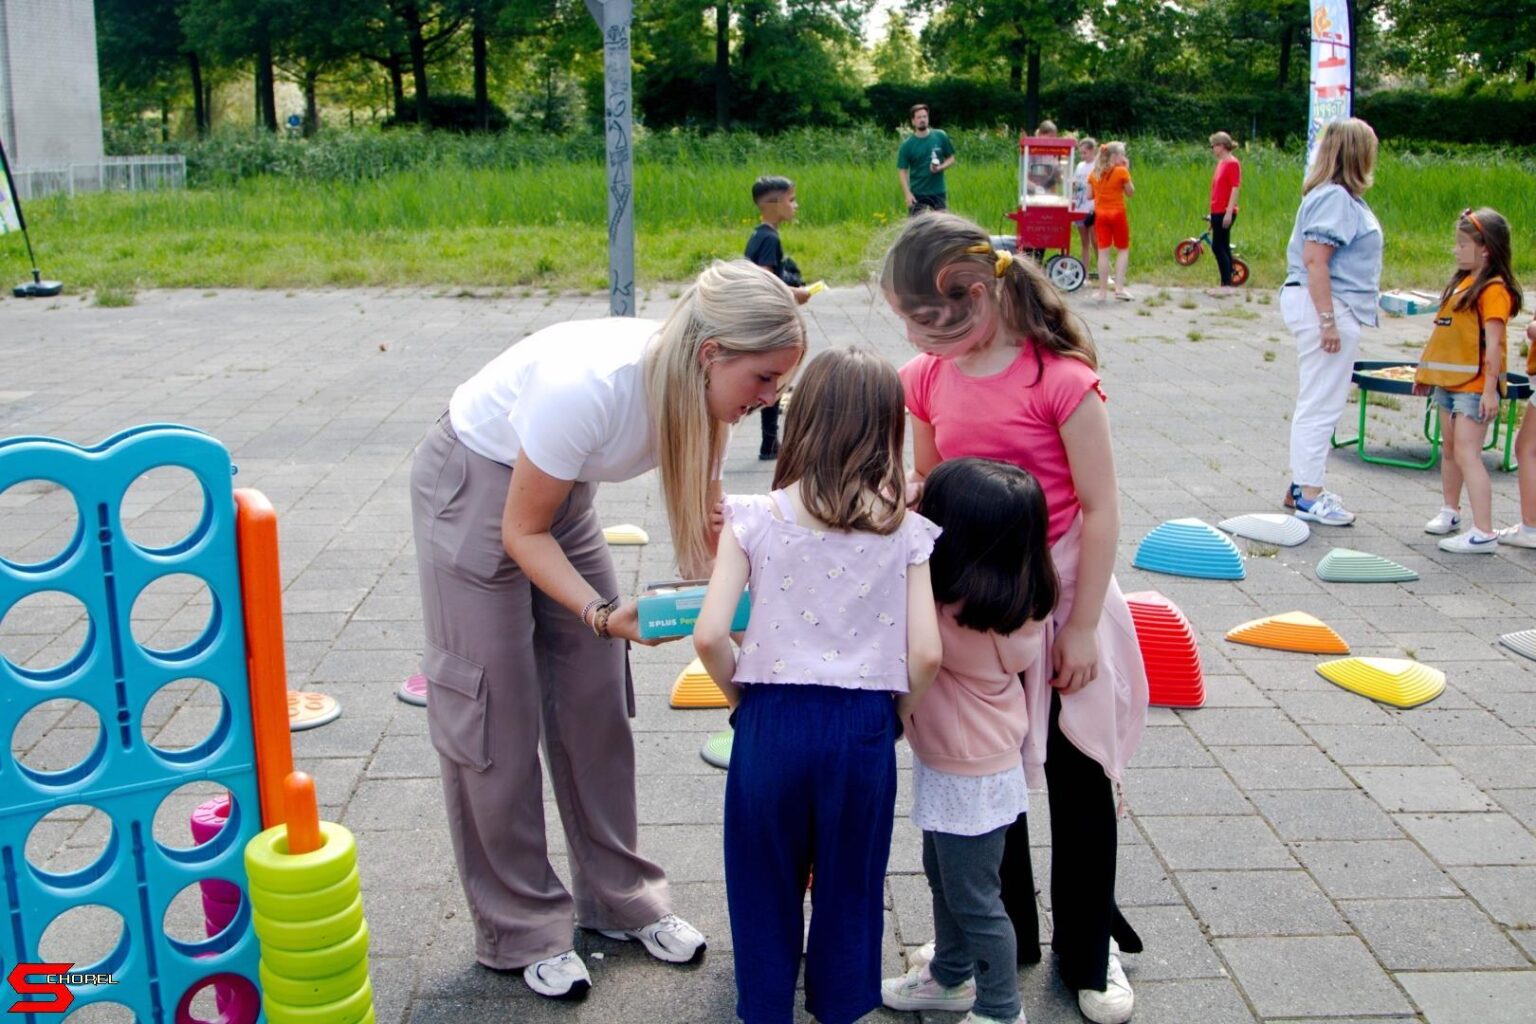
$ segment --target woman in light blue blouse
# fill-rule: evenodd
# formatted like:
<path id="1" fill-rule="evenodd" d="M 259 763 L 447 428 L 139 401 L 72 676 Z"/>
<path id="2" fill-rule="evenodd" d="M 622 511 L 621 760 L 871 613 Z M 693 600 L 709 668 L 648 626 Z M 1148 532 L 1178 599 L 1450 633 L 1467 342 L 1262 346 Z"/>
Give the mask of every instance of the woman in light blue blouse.
<path id="1" fill-rule="evenodd" d="M 1287 251 L 1287 278 L 1281 292 L 1281 313 L 1296 339 L 1299 388 L 1291 423 L 1290 454 L 1292 478 L 1284 502 L 1301 519 L 1329 526 L 1348 526 L 1355 518 L 1337 495 L 1324 489 L 1324 479 L 1333 428 L 1345 407 L 1362 325 L 1376 326 L 1383 247 L 1382 227 L 1362 196 L 1371 187 L 1378 140 L 1368 123 L 1352 118 L 1324 125 L 1313 164 L 1304 181 L 1303 196 Z"/>

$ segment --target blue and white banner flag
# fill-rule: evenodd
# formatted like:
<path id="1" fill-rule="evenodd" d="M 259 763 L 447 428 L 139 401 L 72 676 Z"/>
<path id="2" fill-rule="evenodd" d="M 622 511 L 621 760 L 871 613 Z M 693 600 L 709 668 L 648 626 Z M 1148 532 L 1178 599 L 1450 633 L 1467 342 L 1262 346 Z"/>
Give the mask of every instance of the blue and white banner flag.
<path id="1" fill-rule="evenodd" d="M 1318 137 L 1326 123 L 1351 117 L 1354 85 L 1354 68 L 1353 59 L 1354 29 L 1348 0 L 1312 0 L 1308 126 L 1307 131 L 1307 168 L 1311 167 Z"/>
<path id="2" fill-rule="evenodd" d="M 2 145 L 0 145 L 0 236 L 23 230 L 24 224 L 7 160 Z"/>

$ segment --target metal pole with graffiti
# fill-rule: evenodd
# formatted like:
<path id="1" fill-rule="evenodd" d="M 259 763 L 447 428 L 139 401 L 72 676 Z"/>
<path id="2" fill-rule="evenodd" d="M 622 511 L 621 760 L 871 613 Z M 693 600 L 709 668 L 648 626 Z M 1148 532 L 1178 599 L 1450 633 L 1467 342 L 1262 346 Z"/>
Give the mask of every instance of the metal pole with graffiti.
<path id="1" fill-rule="evenodd" d="M 616 316 L 635 316 L 634 230 L 631 65 L 630 29 L 632 18 L 632 0 L 586 0 L 586 6 L 602 32 L 604 51 L 604 117 L 607 161 L 606 174 L 610 275 L 610 314 Z"/>
<path id="2" fill-rule="evenodd" d="M 57 295 L 62 291 L 62 283 L 54 281 L 44 281 L 41 277 L 8 161 L 2 143 L 0 143 L 0 237 L 16 231 L 22 234 L 32 270 L 32 281 L 17 285 L 12 292 L 17 297 L 47 297 Z"/>
<path id="3" fill-rule="evenodd" d="M 1354 91 L 1354 41 L 1353 5 L 1347 0 L 1312 0 L 1308 128 L 1307 133 L 1307 169 L 1311 166 L 1318 138 L 1324 124 L 1351 117 Z"/>

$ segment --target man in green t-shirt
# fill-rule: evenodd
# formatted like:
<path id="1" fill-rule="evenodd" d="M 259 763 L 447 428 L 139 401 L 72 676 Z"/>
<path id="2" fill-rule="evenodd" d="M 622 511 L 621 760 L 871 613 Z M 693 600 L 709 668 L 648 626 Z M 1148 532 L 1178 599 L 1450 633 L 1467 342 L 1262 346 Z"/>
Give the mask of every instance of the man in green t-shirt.
<path id="1" fill-rule="evenodd" d="M 898 172 L 909 213 L 915 215 L 925 209 L 942 210 L 947 209 L 946 190 L 943 172 L 955 163 L 955 149 L 944 131 L 929 127 L 929 110 L 926 104 L 913 105 L 910 112 L 913 134 L 903 141 L 898 152 Z"/>

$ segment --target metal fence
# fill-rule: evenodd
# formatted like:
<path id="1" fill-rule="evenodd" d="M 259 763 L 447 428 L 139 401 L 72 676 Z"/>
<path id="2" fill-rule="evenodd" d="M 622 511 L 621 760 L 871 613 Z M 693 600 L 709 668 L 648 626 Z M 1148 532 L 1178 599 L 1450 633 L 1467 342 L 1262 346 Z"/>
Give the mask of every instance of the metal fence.
<path id="1" fill-rule="evenodd" d="M 75 194 L 79 192 L 154 190 L 185 187 L 186 177 L 185 156 L 106 156 L 100 162 L 78 163 L 48 167 L 13 168 L 13 174 L 20 199 L 27 200 L 59 193 Z"/>

